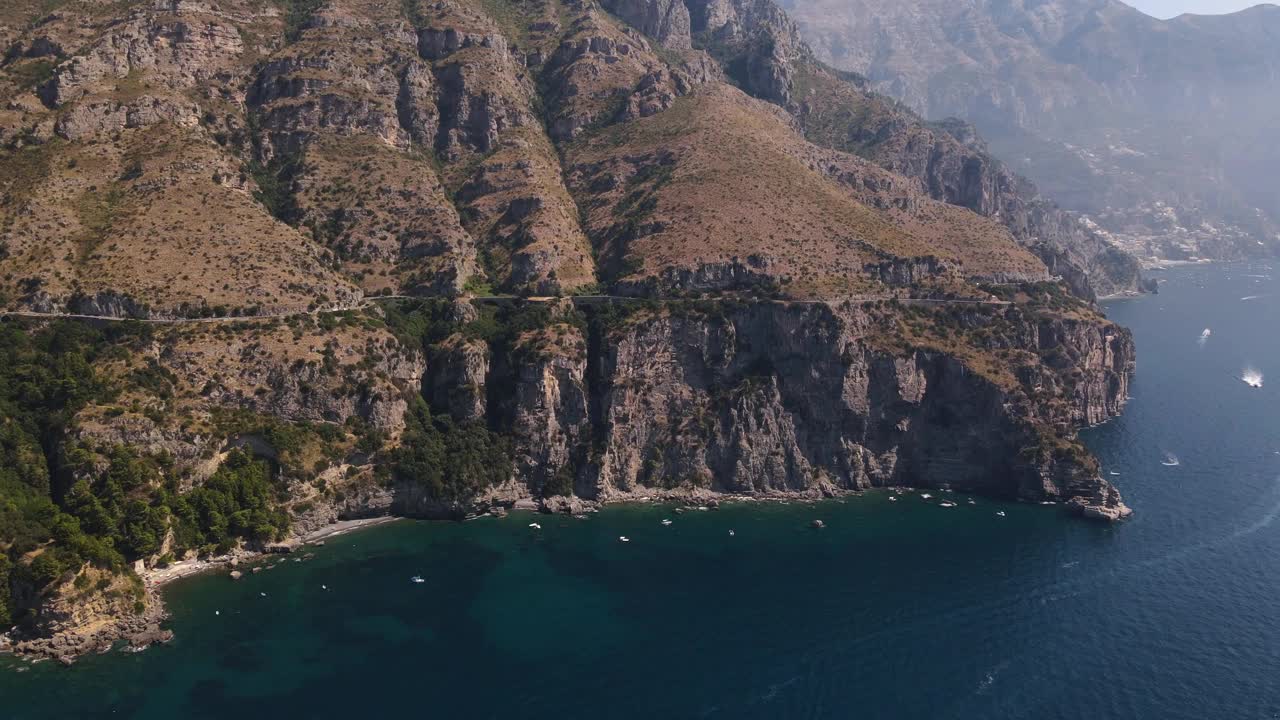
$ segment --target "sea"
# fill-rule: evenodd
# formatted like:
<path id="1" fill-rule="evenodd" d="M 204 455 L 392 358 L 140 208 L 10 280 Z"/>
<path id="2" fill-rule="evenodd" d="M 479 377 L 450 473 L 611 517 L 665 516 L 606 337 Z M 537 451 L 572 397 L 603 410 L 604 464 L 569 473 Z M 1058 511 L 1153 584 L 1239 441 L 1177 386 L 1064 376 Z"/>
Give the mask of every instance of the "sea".
<path id="1" fill-rule="evenodd" d="M 0 658 L 0 718 L 20 720 L 59 718 L 384 718 L 913 718 L 1280 719 L 1280 280 L 1267 265 L 1212 265 L 1162 270 L 1160 295 L 1104 303 L 1109 317 L 1134 330 L 1140 361 L 1126 414 L 1084 434 L 1136 515 L 1114 526 L 1073 518 L 1062 508 L 935 493 L 933 499 L 882 492 L 814 504 L 743 503 L 677 515 L 669 505 L 611 507 L 584 520 L 523 514 L 458 523 L 398 522 L 343 536 L 236 583 L 217 573 L 179 581 L 165 590 L 176 640 L 139 654 L 116 652 L 85 658 L 70 669 Z"/>

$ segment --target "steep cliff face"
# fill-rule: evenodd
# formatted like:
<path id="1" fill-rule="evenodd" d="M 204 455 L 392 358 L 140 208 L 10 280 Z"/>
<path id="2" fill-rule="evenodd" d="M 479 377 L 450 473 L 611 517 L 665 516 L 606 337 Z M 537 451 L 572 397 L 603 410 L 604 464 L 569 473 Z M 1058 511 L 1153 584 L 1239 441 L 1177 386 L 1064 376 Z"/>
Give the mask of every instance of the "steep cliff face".
<path id="1" fill-rule="evenodd" d="M 513 396 L 491 400 L 487 412 L 513 440 L 515 496 L 569 495 L 602 501 L 650 493 L 794 493 L 814 496 L 885 486 L 944 487 L 1036 501 L 1074 501 L 1096 513 L 1121 516 L 1128 512 L 1069 428 L 1100 422 L 1122 411 L 1135 357 L 1128 332 L 1088 316 L 1033 314 L 1001 306 L 958 312 L 866 305 L 806 305 L 708 302 L 639 311 L 614 326 L 594 322 L 587 332 L 564 324 L 524 336 L 506 361 L 491 370 L 485 384 L 516 388 Z M 478 367 L 469 354 L 442 355 L 449 375 L 474 373 Z M 473 412 L 469 404 L 450 409 L 462 420 Z M 947 337 L 944 327 L 961 327 L 956 337 Z"/>

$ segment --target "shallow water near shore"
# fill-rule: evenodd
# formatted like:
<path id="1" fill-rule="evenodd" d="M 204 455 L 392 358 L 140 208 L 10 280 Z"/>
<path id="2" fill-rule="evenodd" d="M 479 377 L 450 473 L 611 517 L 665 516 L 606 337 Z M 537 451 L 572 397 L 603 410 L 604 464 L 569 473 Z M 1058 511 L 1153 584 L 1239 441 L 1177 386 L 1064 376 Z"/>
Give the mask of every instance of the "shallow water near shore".
<path id="1" fill-rule="evenodd" d="M 389 714 L 454 718 L 994 718 L 1280 718 L 1280 333 L 1280 289 L 1268 268 L 1175 268 L 1159 297 L 1107 303 L 1109 315 L 1136 332 L 1140 366 L 1126 415 L 1086 435 L 1137 515 L 1114 527 L 1072 519 L 1059 507 L 1006 504 L 935 492 L 932 501 L 882 492 L 817 504 L 739 503 L 716 511 L 675 514 L 666 506 L 614 507 L 583 520 L 522 514 L 463 523 L 397 523 L 331 539 L 306 562 L 285 561 L 236 584 L 218 573 L 179 581 L 166 591 L 177 639 L 164 648 L 86 658 L 71 669 L 0 661 L 0 716 L 17 720 L 56 718 L 333 718 Z M 1246 365 L 1276 376 L 1275 386 L 1249 387 L 1238 378 Z M 1177 468 L 1162 465 L 1168 452 L 1181 459 Z"/>

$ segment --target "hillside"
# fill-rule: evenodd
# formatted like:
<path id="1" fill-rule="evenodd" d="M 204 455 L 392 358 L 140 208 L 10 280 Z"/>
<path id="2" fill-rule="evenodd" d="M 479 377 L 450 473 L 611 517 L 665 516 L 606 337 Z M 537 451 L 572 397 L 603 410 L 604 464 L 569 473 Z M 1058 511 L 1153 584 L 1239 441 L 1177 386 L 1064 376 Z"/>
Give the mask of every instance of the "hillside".
<path id="1" fill-rule="evenodd" d="M 1280 8 L 1270 4 L 1224 16 L 1185 15 L 1166 21 L 1151 18 L 1116 0 L 1057 0 L 1037 3 L 851 0 L 791 0 L 785 4 L 822 61 L 865 77 L 868 87 L 898 99 L 929 119 L 962 118 L 975 124 L 1000 156 L 1070 210 L 1084 213 L 1125 249 L 1144 257 L 1184 259 L 1194 256 L 1223 259 L 1273 255 L 1280 243 L 1280 199 L 1270 175 L 1279 158 L 1273 131 L 1280 116 Z"/>
<path id="2" fill-rule="evenodd" d="M 0 127 L 0 332 L 0 623 L 21 652 L 69 659 L 125 636 L 140 646 L 160 637 L 158 600 L 141 579 L 174 562 L 263 550 L 340 519 L 391 514 L 454 518 L 518 504 L 575 512 L 602 502 L 654 495 L 688 501 L 729 494 L 816 498 L 891 486 L 945 487 L 1037 502 L 1060 502 L 1089 517 L 1118 520 L 1129 512 L 1075 432 L 1121 412 L 1135 359 L 1130 335 L 1097 313 L 1094 292 L 1137 289 L 1137 270 L 995 162 L 964 128 L 931 127 L 816 63 L 778 7 L 766 3 L 610 6 L 558 0 L 92 2 L 73 0 L 5 8 Z"/>

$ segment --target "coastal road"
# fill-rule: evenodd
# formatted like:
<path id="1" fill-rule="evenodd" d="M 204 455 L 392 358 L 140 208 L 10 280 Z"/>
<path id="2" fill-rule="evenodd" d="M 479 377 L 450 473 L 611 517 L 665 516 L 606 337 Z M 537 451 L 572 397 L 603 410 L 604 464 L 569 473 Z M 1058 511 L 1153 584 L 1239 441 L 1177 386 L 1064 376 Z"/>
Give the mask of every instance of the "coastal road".
<path id="1" fill-rule="evenodd" d="M 284 320 L 297 317 L 325 315 L 364 310 L 379 302 L 429 299 L 433 296 L 383 295 L 367 297 L 364 302 L 353 305 L 268 314 L 193 318 L 138 318 L 67 313 L 46 313 L 20 310 L 0 311 L 0 318 L 67 319 L 91 322 L 135 322 L 154 325 L 210 324 L 248 322 L 268 320 Z M 505 306 L 512 306 L 522 303 L 550 303 L 568 299 L 577 307 L 597 307 L 606 305 L 648 302 L 654 299 L 631 296 L 586 295 L 561 297 L 539 296 L 530 297 L 516 296 L 480 296 L 469 298 L 472 303 Z M 886 296 L 850 298 L 844 299 L 859 303 L 896 301 L 905 306 L 933 307 L 946 305 L 961 306 L 1011 306 L 1012 302 L 995 300 L 899 298 Z M 768 302 L 791 306 L 827 304 L 841 300 L 749 300 L 757 302 Z M 700 298 L 701 302 L 721 298 Z M 723 299 L 738 301 L 732 297 Z"/>

